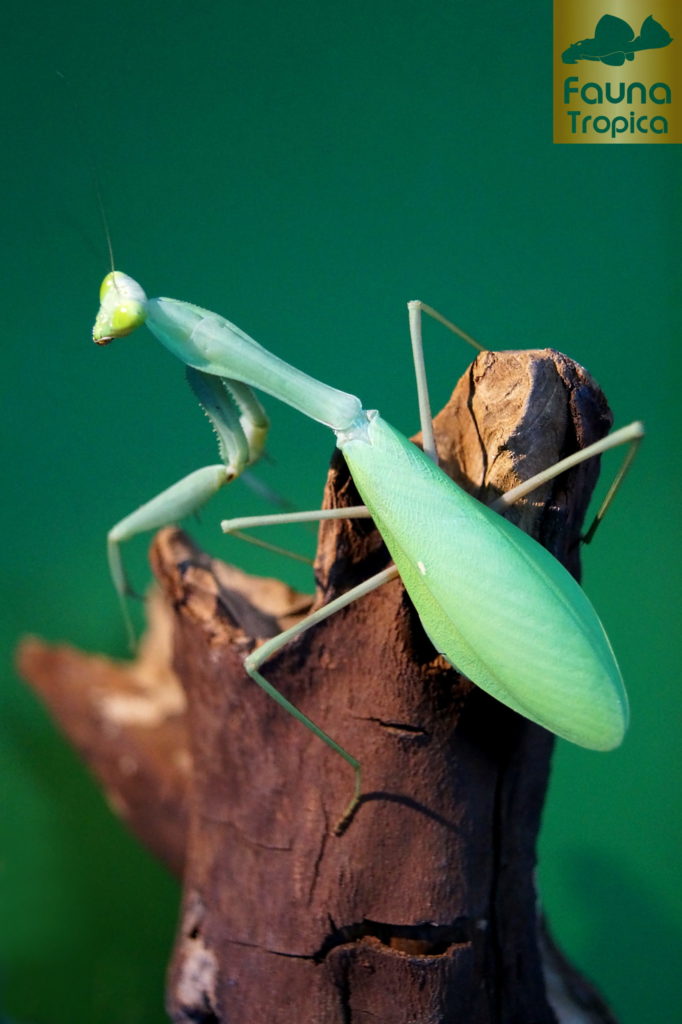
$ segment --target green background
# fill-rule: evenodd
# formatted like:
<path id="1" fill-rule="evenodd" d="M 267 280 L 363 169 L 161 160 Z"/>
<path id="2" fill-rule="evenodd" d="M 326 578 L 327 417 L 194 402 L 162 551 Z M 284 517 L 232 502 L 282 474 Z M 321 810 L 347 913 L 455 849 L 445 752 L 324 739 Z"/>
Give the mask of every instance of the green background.
<path id="1" fill-rule="evenodd" d="M 95 787 L 12 670 L 12 647 L 25 631 L 121 655 L 125 639 L 103 559 L 106 528 L 144 499 L 200 464 L 215 461 L 211 433 L 186 389 L 180 367 L 144 332 L 101 351 L 89 342 L 100 279 L 109 268 L 91 172 L 98 167 L 118 265 L 155 293 L 184 298 L 223 313 L 289 360 L 360 397 L 409 434 L 417 423 L 404 302 L 418 296 L 442 310 L 491 348 L 558 347 L 586 365 L 606 389 L 619 425 L 642 417 L 649 436 L 614 510 L 585 559 L 585 587 L 603 616 L 629 685 L 634 720 L 625 745 L 607 757 L 559 743 L 541 843 L 540 889 L 555 931 L 568 952 L 600 984 L 624 1024 L 681 1019 L 678 976 L 682 911 L 680 832 L 679 558 L 675 530 L 680 508 L 678 290 L 680 152 L 675 145 L 554 146 L 551 142 L 551 4 L 441 2 L 243 3 L 65 3 L 10 8 L 1 71 L 9 125 L 3 135 L 3 396 L 4 443 L 0 892 L 0 1011 L 26 1024 L 133 1024 L 163 1021 L 163 973 L 172 938 L 179 890 L 109 815 Z M 324 430 L 270 401 L 272 461 L 258 473 L 301 507 L 317 506 L 333 438 Z M 256 571 L 282 575 L 310 590 L 305 571 L 217 534 L 219 516 L 267 508 L 247 487 L 235 484 L 193 530 L 211 550 Z M 433 326 L 427 352 L 436 405 L 441 404 L 471 356 L 460 343 Z M 138 584 L 144 580 L 146 540 L 138 540 L 129 561 Z M 304 533 L 286 542 L 310 550 L 311 538 Z"/>

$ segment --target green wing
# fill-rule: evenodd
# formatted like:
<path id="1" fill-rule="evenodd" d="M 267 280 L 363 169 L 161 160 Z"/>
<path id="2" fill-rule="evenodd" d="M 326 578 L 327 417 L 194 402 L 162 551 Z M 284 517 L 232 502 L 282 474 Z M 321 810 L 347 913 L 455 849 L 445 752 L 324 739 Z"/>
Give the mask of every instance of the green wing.
<path id="1" fill-rule="evenodd" d="M 341 446 L 359 490 L 387 544 L 424 627 L 437 650 L 460 671 L 493 696 L 531 720 L 580 745 L 594 749 L 611 749 L 621 742 L 627 723 L 627 700 L 617 663 L 599 618 L 579 585 L 551 555 L 532 539 L 466 494 L 405 438 L 375 414 L 370 423 L 366 440 L 352 439 Z"/>

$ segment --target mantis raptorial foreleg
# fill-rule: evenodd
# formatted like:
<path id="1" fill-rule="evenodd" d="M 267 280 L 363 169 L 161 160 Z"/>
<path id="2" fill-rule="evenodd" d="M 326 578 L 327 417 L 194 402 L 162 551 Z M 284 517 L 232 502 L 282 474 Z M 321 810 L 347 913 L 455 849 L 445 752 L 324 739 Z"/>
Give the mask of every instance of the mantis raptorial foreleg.
<path id="1" fill-rule="evenodd" d="M 121 557 L 120 544 L 143 532 L 159 528 L 197 512 L 221 487 L 235 479 L 262 454 L 269 423 L 263 408 L 249 387 L 238 381 L 207 374 L 187 366 L 186 377 L 191 388 L 212 424 L 217 436 L 222 463 L 201 468 L 186 476 L 119 521 L 108 533 L 107 548 L 110 571 L 119 599 L 131 646 L 135 644 L 134 632 L 126 603 L 126 596 L 133 593 L 126 576 Z"/>

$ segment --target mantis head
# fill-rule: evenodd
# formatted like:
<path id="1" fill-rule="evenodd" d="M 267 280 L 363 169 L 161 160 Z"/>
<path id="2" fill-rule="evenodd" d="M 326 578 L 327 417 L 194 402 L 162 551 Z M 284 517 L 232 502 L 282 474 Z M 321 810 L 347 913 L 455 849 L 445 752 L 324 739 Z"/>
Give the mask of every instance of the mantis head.
<path id="1" fill-rule="evenodd" d="M 103 280 L 100 290 L 100 306 L 93 329 L 93 339 L 96 344 L 103 345 L 117 338 L 127 335 L 144 323 L 147 314 L 146 310 L 147 296 L 139 284 L 129 276 L 119 271 L 110 271 Z"/>

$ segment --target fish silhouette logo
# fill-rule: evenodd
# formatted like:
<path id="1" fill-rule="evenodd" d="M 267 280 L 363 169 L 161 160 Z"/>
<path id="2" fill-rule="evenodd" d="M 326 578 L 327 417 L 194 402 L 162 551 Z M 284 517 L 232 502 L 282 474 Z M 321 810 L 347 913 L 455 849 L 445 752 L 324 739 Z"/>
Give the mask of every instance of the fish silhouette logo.
<path id="1" fill-rule="evenodd" d="M 672 37 L 664 27 L 651 16 L 647 17 L 642 24 L 639 36 L 636 37 L 633 29 L 625 20 L 611 15 L 604 15 L 596 25 L 594 37 L 576 42 L 567 48 L 561 56 L 564 64 L 574 64 L 580 60 L 598 61 L 611 66 L 621 66 L 627 61 L 633 61 L 637 51 L 664 48 L 672 42 Z"/>

